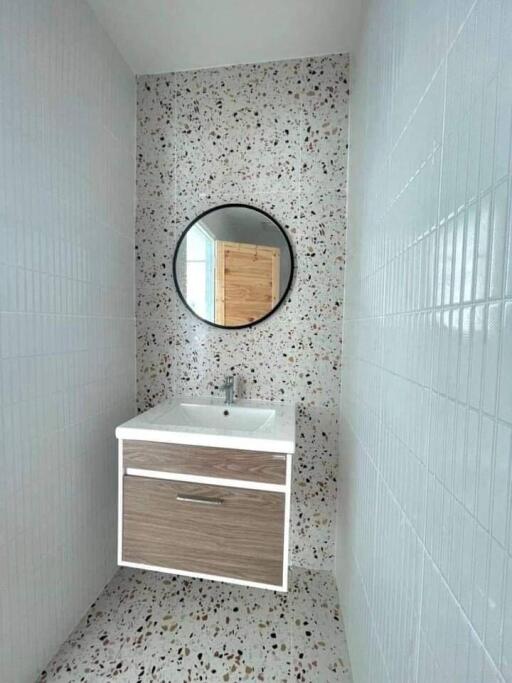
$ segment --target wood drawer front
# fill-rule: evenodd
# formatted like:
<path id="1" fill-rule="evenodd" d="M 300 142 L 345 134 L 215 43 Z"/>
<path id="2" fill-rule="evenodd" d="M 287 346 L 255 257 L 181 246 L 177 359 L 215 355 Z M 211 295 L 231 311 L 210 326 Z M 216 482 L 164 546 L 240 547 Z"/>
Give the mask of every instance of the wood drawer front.
<path id="1" fill-rule="evenodd" d="M 282 585 L 285 502 L 285 495 L 280 493 L 185 483 L 126 475 L 123 479 L 123 539 L 122 556 L 124 561 L 277 585 Z M 206 499 L 223 502 L 215 504 L 179 500 L 178 497 Z"/>
<path id="2" fill-rule="evenodd" d="M 214 477 L 284 485 L 286 481 L 286 455 L 208 447 L 126 440 L 123 444 L 123 461 L 125 467 L 156 470 L 173 473 Z"/>

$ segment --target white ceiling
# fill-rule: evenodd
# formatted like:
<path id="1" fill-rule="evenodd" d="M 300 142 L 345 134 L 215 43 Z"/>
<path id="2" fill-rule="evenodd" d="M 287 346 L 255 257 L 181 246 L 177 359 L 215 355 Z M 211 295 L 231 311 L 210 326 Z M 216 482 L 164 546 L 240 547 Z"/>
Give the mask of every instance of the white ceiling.
<path id="1" fill-rule="evenodd" d="M 232 64 L 258 62 L 351 51 L 358 27 L 362 0 L 87 0 L 128 64 L 136 74 L 165 72 Z"/>

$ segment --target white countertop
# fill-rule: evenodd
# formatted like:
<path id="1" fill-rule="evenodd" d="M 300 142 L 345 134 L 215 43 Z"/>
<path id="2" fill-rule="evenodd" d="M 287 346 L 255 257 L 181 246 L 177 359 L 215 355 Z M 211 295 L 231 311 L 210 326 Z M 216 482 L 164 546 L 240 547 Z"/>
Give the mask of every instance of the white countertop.
<path id="1" fill-rule="evenodd" d="M 204 399 L 181 397 L 164 402 L 126 422 L 116 428 L 116 438 L 171 443 L 291 454 L 295 452 L 295 405 L 291 404 L 244 400 L 237 401 L 232 405 L 227 405 L 219 398 L 208 398 Z M 257 423 L 260 415 L 262 424 L 256 428 L 251 428 L 251 421 Z M 244 429 L 236 429 L 237 421 L 247 424 Z M 205 426 L 212 420 L 218 423 L 217 426 Z M 206 424 L 201 424 L 202 415 Z M 224 425 L 224 415 L 226 415 L 226 424 Z M 196 414 L 200 417 L 195 419 Z"/>

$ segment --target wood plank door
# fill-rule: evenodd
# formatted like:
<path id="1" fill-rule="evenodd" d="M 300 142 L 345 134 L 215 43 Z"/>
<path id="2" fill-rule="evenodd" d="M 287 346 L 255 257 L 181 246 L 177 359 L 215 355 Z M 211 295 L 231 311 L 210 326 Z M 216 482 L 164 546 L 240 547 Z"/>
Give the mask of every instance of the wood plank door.
<path id="1" fill-rule="evenodd" d="M 217 324 L 228 326 L 237 326 L 246 325 L 258 320 L 270 312 L 278 304 L 280 287 L 280 248 L 250 244 L 218 241 L 216 247 L 215 318 Z"/>

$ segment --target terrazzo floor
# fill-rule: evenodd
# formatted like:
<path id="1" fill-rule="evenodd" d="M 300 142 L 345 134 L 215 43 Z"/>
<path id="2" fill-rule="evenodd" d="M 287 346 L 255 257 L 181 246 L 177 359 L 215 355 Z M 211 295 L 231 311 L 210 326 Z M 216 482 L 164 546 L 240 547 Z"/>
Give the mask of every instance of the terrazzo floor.
<path id="1" fill-rule="evenodd" d="M 58 682 L 75 683 L 115 680 L 124 683 L 143 683 L 156 680 L 160 683 L 264 681 L 319 683 L 351 683 L 348 654 L 334 577 L 329 571 L 291 570 L 289 593 L 284 594 L 263 590 L 123 568 L 116 575 L 41 675 L 38 683 Z"/>

